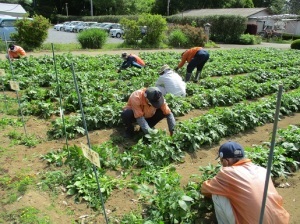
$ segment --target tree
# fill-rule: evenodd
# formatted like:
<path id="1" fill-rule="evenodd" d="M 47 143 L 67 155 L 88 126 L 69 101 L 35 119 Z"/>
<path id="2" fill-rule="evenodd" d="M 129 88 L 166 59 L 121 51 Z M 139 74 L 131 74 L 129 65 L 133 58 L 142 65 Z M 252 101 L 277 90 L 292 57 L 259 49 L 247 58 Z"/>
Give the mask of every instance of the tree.
<path id="1" fill-rule="evenodd" d="M 292 14 L 296 14 L 300 15 L 300 1 L 298 0 L 289 0 L 288 3 L 289 8 L 290 10 L 288 11 Z"/>
<path id="2" fill-rule="evenodd" d="M 145 46 L 158 47 L 161 42 L 163 39 L 164 35 L 164 31 L 168 30 L 167 29 L 167 23 L 165 18 L 164 18 L 160 15 L 142 14 L 138 20 L 138 24 L 141 26 L 145 26 L 147 27 L 147 31 L 145 36 L 144 36 L 142 40 L 142 44 Z"/>
<path id="3" fill-rule="evenodd" d="M 270 6 L 269 7 L 272 13 L 275 14 L 281 14 L 285 12 L 285 8 L 286 2 L 285 0 L 273 0 Z"/>
<path id="4" fill-rule="evenodd" d="M 50 26 L 50 24 L 49 20 L 44 17 L 40 15 L 34 15 L 32 20 L 27 19 L 29 18 L 24 18 L 16 21 L 15 25 L 18 32 L 11 35 L 14 40 L 15 40 L 26 48 L 31 50 L 32 49 L 39 48 L 46 39 L 48 34 L 48 30 Z"/>

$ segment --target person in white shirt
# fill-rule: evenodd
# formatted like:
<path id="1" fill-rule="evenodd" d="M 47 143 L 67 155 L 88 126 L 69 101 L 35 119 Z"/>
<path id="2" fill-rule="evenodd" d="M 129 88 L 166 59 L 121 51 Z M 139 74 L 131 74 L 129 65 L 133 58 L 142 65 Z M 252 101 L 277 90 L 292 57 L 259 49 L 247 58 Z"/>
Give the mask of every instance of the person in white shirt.
<path id="1" fill-rule="evenodd" d="M 163 95 L 165 95 L 168 93 L 172 94 L 176 96 L 180 96 L 185 97 L 186 95 L 186 84 L 183 80 L 181 76 L 174 71 L 166 64 L 164 65 L 163 65 L 159 71 L 159 74 L 160 76 L 157 81 L 155 86 L 159 88 Z"/>

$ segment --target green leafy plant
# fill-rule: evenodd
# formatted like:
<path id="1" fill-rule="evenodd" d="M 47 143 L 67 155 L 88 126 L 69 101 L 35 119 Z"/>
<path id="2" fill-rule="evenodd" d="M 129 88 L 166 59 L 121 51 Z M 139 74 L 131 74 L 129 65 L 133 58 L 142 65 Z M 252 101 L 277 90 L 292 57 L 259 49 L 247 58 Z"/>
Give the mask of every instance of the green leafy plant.
<path id="1" fill-rule="evenodd" d="M 29 147 L 33 147 L 37 145 L 37 144 L 41 142 L 42 141 L 38 139 L 33 135 L 27 135 L 20 133 L 15 130 L 11 131 L 6 135 L 11 139 L 12 139 L 12 143 L 15 144 L 24 145 Z"/>
<path id="2" fill-rule="evenodd" d="M 31 20 L 26 17 L 22 19 L 16 21 L 15 25 L 18 32 L 11 35 L 13 39 L 14 39 L 26 49 L 31 49 L 39 48 L 46 39 L 48 34 L 48 30 L 50 26 L 50 24 L 49 20 L 44 17 L 40 15 L 34 15 L 32 20 Z"/>
<path id="3" fill-rule="evenodd" d="M 106 31 L 100 29 L 94 28 L 90 29 L 87 29 L 82 32 L 78 34 L 77 38 L 83 49 L 89 48 L 90 49 L 98 49 L 102 48 L 107 39 L 108 35 Z"/>
<path id="4" fill-rule="evenodd" d="M 186 36 L 181 30 L 177 29 L 173 31 L 172 31 L 169 36 L 168 38 L 168 42 L 169 46 L 176 47 L 185 47 L 188 42 L 188 38 Z"/>
<path id="5" fill-rule="evenodd" d="M 142 14 L 139 18 L 137 23 L 141 26 L 145 26 L 147 27 L 147 31 L 145 36 L 143 37 L 142 41 L 142 45 L 146 46 L 157 47 L 159 46 L 162 41 L 164 36 L 163 37 L 164 31 L 168 30 L 167 29 L 167 23 L 165 18 L 164 18 L 160 15 Z"/>

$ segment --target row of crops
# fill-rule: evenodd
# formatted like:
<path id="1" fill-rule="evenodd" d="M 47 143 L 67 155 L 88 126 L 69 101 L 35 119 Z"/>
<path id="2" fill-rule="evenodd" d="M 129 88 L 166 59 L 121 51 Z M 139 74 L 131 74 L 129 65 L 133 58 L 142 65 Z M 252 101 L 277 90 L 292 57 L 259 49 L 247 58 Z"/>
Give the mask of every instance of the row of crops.
<path id="1" fill-rule="evenodd" d="M 206 64 L 200 83 L 187 83 L 187 98 L 181 98 L 167 95 L 166 99 L 175 116 L 180 116 L 194 109 L 203 109 L 207 111 L 204 115 L 177 123 L 174 134 L 171 138 L 162 130 L 152 132 L 141 139 L 125 151 L 121 149 L 122 137 L 112 139 L 100 145 L 93 145 L 92 149 L 100 155 L 101 167 L 97 171 L 105 201 L 116 188 L 131 188 L 140 193 L 142 202 L 147 204 L 147 214 L 142 217 L 138 212 L 135 218 L 141 223 L 147 219 L 150 223 L 181 223 L 193 223 L 210 208 L 199 191 L 202 182 L 216 173 L 219 168 L 211 165 L 200 168 L 201 175 L 184 187 L 180 187 L 180 177 L 176 172 L 174 164 L 184 162 L 185 152 L 193 152 L 205 145 L 217 143 L 224 137 L 228 137 L 273 121 L 276 104 L 276 94 L 280 83 L 285 88 L 281 104 L 281 117 L 300 111 L 300 87 L 299 74 L 300 68 L 299 51 L 271 49 L 265 49 L 247 49 L 210 51 L 210 61 Z M 6 69 L 6 76 L 2 77 L 3 88 L 9 90 L 8 80 L 16 80 L 20 83 L 21 109 L 25 115 L 32 115 L 47 119 L 54 115 L 57 116 L 48 131 L 49 138 L 65 138 L 62 119 L 59 115 L 61 110 L 59 102 L 61 97 L 65 118 L 67 137 L 72 138 L 84 133 L 79 105 L 71 70 L 72 66 L 77 77 L 88 130 L 117 127 L 121 124 L 120 113 L 130 94 L 137 89 L 154 85 L 158 77 L 158 69 L 166 63 L 175 68 L 180 58 L 180 54 L 169 52 L 163 53 L 143 53 L 139 55 L 147 62 L 147 67 L 142 70 L 133 68 L 117 73 L 116 69 L 120 63 L 119 56 L 102 55 L 97 57 L 65 55 L 56 56 L 56 70 L 51 57 L 30 58 L 13 62 L 13 75 L 7 61 L 0 61 L 0 69 Z M 91 207 L 99 208 L 101 205 L 97 190 L 97 186 L 90 163 L 85 159 L 79 146 L 72 146 L 50 152 L 42 157 L 58 170 L 44 173 L 44 184 L 53 189 L 59 185 L 65 186 L 69 195 L 74 195 L 76 200 L 86 200 Z M 299 128 L 292 125 L 289 129 L 280 131 L 283 136 L 276 146 L 272 173 L 273 177 L 287 176 L 298 168 L 299 158 Z M 268 147 L 264 145 L 247 149 L 249 157 L 262 166 L 266 166 Z M 121 170 L 122 175 L 116 178 L 106 174 L 111 170 Z M 181 69 L 182 76 L 185 71 Z"/>

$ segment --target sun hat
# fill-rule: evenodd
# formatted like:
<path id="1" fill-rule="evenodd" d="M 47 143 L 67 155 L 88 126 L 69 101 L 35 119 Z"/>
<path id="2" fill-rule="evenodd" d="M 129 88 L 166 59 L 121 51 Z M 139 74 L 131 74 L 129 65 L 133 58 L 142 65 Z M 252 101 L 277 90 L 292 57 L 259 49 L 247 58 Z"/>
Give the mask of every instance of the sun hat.
<path id="1" fill-rule="evenodd" d="M 121 55 L 122 58 L 126 58 L 127 56 L 127 52 L 123 52 Z"/>
<path id="2" fill-rule="evenodd" d="M 14 46 L 15 47 L 13 44 L 9 44 L 9 46 L 10 50 L 14 50 Z"/>
<path id="3" fill-rule="evenodd" d="M 243 158 L 245 155 L 244 150 L 242 146 L 236 142 L 232 141 L 229 141 L 220 146 L 218 154 L 218 157 L 215 159 L 222 158 Z"/>
<path id="4" fill-rule="evenodd" d="M 159 108 L 163 105 L 164 101 L 164 97 L 162 95 L 161 90 L 160 92 L 159 88 L 155 87 L 151 87 L 147 88 L 145 92 L 145 96 L 149 101 L 153 107 L 158 108 Z"/>
<path id="5" fill-rule="evenodd" d="M 170 69 L 169 65 L 166 64 L 162 66 L 159 71 L 159 74 L 161 74 L 166 70 L 170 70 Z"/>

